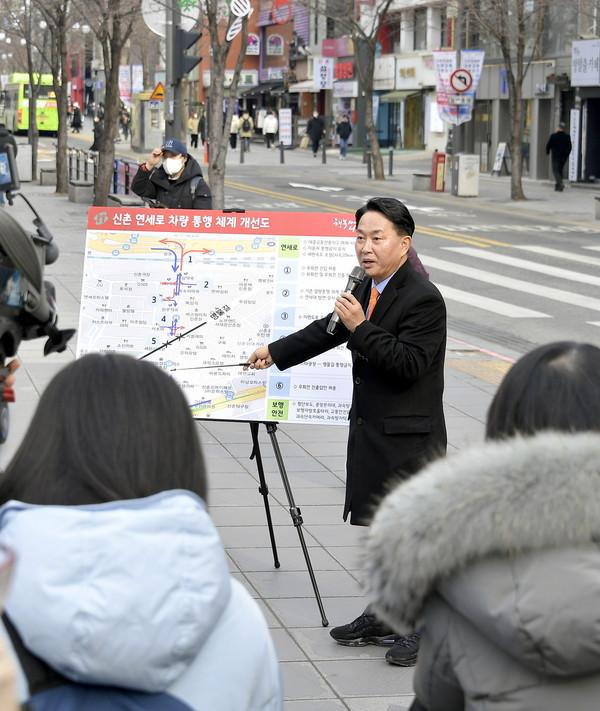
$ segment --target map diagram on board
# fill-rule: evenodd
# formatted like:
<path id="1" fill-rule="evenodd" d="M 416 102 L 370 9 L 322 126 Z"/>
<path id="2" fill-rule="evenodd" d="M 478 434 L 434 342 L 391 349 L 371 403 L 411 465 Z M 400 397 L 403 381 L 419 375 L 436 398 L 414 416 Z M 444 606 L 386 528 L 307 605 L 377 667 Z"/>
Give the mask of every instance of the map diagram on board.
<path id="1" fill-rule="evenodd" d="M 89 212 L 79 329 L 78 356 L 91 352 L 115 352 L 144 357 L 169 373 L 182 386 L 194 417 L 233 420 L 346 424 L 352 392 L 350 351 L 343 345 L 282 373 L 275 366 L 265 371 L 244 370 L 241 366 L 254 349 L 299 329 L 331 312 L 334 302 L 356 262 L 354 220 L 350 215 L 298 213 L 231 213 L 119 208 L 91 208 Z"/>

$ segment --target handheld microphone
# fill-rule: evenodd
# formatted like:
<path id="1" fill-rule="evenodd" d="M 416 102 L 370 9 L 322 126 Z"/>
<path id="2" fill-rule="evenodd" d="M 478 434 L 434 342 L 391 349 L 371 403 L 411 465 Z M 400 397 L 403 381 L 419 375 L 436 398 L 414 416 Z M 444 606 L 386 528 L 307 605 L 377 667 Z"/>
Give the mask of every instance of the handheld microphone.
<path id="1" fill-rule="evenodd" d="M 344 291 L 353 294 L 362 282 L 365 276 L 365 271 L 360 267 L 355 267 L 349 275 L 346 287 Z M 327 334 L 333 335 L 340 320 L 338 314 L 334 312 L 330 318 L 327 328 Z"/>

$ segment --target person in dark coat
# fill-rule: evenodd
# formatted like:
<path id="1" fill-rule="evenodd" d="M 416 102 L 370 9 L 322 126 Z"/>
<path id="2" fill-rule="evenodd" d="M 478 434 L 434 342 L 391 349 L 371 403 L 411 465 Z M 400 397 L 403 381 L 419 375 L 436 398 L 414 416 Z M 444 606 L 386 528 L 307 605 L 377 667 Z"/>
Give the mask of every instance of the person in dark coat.
<path id="1" fill-rule="evenodd" d="M 346 496 L 343 517 L 355 525 L 368 525 L 377 504 L 394 478 L 408 478 L 429 460 L 446 452 L 447 438 L 442 401 L 446 339 L 446 306 L 438 289 L 413 267 L 408 255 L 415 223 L 405 205 L 394 198 L 378 197 L 370 200 L 356 212 L 356 251 L 359 263 L 367 275 L 354 294 L 343 293 L 336 301 L 335 310 L 341 321 L 333 336 L 326 331 L 331 314 L 295 333 L 255 350 L 247 361 L 252 368 L 264 369 L 274 365 L 283 370 L 303 362 L 343 343 L 353 352 L 353 397 L 349 417 L 349 432 L 346 466 Z M 330 634 L 338 643 L 355 646 L 372 643 L 384 646 L 403 645 L 403 641 L 388 627 L 382 625 L 368 610 L 352 623 L 332 629 Z M 416 650 L 403 647 L 402 651 L 413 664 L 416 659 Z M 418 638 L 410 642 L 418 647 Z"/>
<path id="2" fill-rule="evenodd" d="M 343 115 L 341 122 L 336 126 L 336 133 L 339 137 L 340 155 L 340 160 L 346 160 L 349 138 L 352 132 L 352 128 L 347 115 Z"/>
<path id="3" fill-rule="evenodd" d="M 364 579 L 368 595 L 379 616 L 400 632 L 423 625 L 423 637 L 413 681 L 417 698 L 411 709 L 434 711 L 522 711 L 526 709 L 596 711 L 600 694 L 600 549 L 600 349 L 590 344 L 561 342 L 544 345 L 522 357 L 506 375 L 489 409 L 485 443 L 431 464 L 410 481 L 399 485 L 383 501 L 370 528 L 365 551 Z"/>
<path id="4" fill-rule="evenodd" d="M 563 174 L 563 169 L 572 149 L 572 145 L 570 137 L 565 131 L 565 123 L 560 123 L 557 128 L 556 132 L 551 135 L 546 146 L 546 155 L 551 153 L 552 169 L 555 179 L 555 191 L 564 191 Z"/>
<path id="5" fill-rule="evenodd" d="M 94 119 L 93 132 L 94 140 L 92 145 L 89 150 L 92 152 L 98 152 L 100 147 L 100 142 L 102 137 L 103 131 L 103 122 L 97 115 Z"/>
<path id="6" fill-rule="evenodd" d="M 318 152 L 320 140 L 326 133 L 324 120 L 316 110 L 307 125 L 307 133 L 311 139 L 313 154 L 316 158 Z"/>
<path id="7" fill-rule="evenodd" d="M 212 210 L 212 198 L 210 190 L 203 178 L 200 166 L 194 158 L 188 155 L 185 143 L 176 139 L 167 139 L 162 147 L 154 149 L 145 164 L 141 165 L 133 179 L 131 188 L 134 193 L 153 202 L 156 207 L 185 209 Z"/>
<path id="8" fill-rule="evenodd" d="M 82 127 L 82 116 L 80 108 L 77 102 L 73 106 L 73 111 L 71 127 L 74 133 L 79 133 Z"/>
<path id="9" fill-rule="evenodd" d="M 8 144 L 12 145 L 14 150 L 14 156 L 16 157 L 18 150 L 17 144 L 15 139 L 13 135 L 9 132 L 4 123 L 0 123 L 0 152 Z M 5 205 L 5 195 L 4 191 L 0 191 L 0 205 Z"/>

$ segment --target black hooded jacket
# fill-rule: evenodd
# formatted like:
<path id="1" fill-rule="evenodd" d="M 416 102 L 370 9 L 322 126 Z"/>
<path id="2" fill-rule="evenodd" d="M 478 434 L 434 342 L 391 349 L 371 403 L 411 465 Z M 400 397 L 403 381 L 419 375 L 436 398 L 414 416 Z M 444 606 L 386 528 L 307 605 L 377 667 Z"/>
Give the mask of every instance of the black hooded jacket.
<path id="1" fill-rule="evenodd" d="M 16 141 L 14 137 L 3 124 L 0 124 L 0 150 L 7 144 L 11 144 L 14 149 L 14 154 L 16 157 L 18 149 Z"/>
<path id="2" fill-rule="evenodd" d="M 202 173 L 199 163 L 189 155 L 183 171 L 177 179 L 171 181 L 162 166 L 149 171 L 144 164 L 138 170 L 132 181 L 131 188 L 133 192 L 143 198 L 148 198 L 160 204 L 158 206 L 175 209 L 189 209 L 208 210 L 212 209 L 212 197 L 209 187 L 202 177 Z M 192 180 L 198 175 L 199 180 Z"/>

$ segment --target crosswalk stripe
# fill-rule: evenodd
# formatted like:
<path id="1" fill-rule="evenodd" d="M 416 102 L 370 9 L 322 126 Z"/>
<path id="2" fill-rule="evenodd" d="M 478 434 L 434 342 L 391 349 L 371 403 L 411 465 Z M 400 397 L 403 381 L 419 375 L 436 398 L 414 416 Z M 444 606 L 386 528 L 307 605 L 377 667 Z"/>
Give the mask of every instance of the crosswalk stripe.
<path id="1" fill-rule="evenodd" d="M 463 291 L 452 287 L 435 283 L 445 300 L 450 301 L 455 301 L 461 303 L 491 312 L 497 315 L 505 316 L 511 318 L 552 318 L 549 314 L 544 313 L 517 306 L 512 304 L 470 292 Z"/>
<path id="2" fill-rule="evenodd" d="M 441 259 L 427 256 L 423 261 L 427 268 L 437 269 L 457 275 L 491 284 L 497 285 L 503 288 L 522 292 L 576 306 L 600 311 L 600 299 L 577 294 L 563 290 L 532 283 L 474 268 L 458 263 L 454 263 Z"/>
<path id="3" fill-rule="evenodd" d="M 573 253 L 566 249 L 562 250 L 532 245 L 513 245 L 513 247 L 547 256 L 556 257 L 562 261 L 566 260 L 579 262 L 593 266 L 600 266 L 600 258 Z"/>
<path id="4" fill-rule="evenodd" d="M 486 250 L 484 251 L 468 247 L 445 247 L 446 250 L 489 261 L 531 271 L 574 281 L 579 283 L 600 286 L 600 277 L 586 274 L 550 265 L 541 264 L 531 261 L 497 253 Z"/>
<path id="5" fill-rule="evenodd" d="M 600 251 L 600 246 L 585 246 L 584 249 L 592 250 L 593 251 Z"/>

